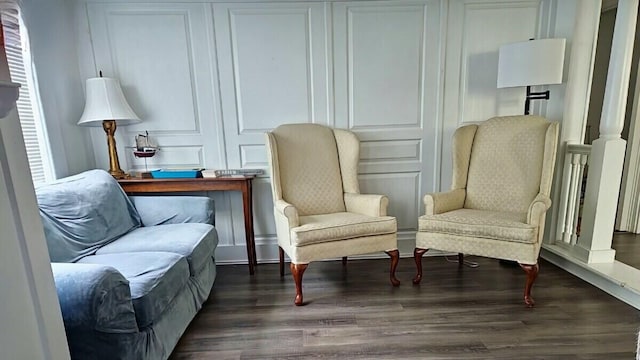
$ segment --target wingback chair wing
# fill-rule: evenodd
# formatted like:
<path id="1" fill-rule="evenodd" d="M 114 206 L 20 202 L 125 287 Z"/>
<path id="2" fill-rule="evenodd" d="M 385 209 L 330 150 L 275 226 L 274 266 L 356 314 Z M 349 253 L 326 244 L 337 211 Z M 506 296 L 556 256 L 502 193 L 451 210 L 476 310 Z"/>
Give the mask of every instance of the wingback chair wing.
<path id="1" fill-rule="evenodd" d="M 422 256 L 429 248 L 458 253 L 461 261 L 463 253 L 518 262 L 527 274 L 524 295 L 525 304 L 530 308 L 535 304 L 530 290 L 538 274 L 538 258 L 542 240 L 546 212 L 551 205 L 550 191 L 557 147 L 558 124 L 537 116 L 511 116 L 493 118 L 478 124 L 462 126 L 455 131 L 453 138 L 453 175 L 451 191 L 429 194 L 424 197 L 425 215 L 419 217 L 414 254 L 417 270 L 414 284 L 420 283 L 422 276 Z"/>
<path id="2" fill-rule="evenodd" d="M 303 274 L 310 262 L 342 256 L 344 265 L 347 256 L 384 251 L 391 257 L 390 281 L 395 286 L 399 285 L 395 272 L 399 256 L 396 237 L 397 229 L 396 218 L 387 215 L 388 198 L 383 195 L 360 194 L 357 173 L 359 154 L 359 139 L 351 132 L 315 124 L 286 124 L 266 133 L 266 144 L 268 152 L 276 228 L 280 258 L 280 275 L 284 277 L 284 252 L 291 260 L 290 268 L 296 285 L 295 305 L 303 305 L 302 284 Z"/>

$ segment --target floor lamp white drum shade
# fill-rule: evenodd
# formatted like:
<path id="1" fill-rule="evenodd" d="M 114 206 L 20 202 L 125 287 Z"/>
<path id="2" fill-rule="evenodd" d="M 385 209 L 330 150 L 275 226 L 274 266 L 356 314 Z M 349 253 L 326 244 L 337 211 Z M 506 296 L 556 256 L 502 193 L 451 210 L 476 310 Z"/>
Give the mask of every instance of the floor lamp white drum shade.
<path id="1" fill-rule="evenodd" d="M 565 47 L 565 39 L 542 39 L 540 40 L 532 40 L 507 44 L 501 46 L 499 52 L 497 88 L 557 84 L 562 83 L 563 70 Z"/>
<path id="2" fill-rule="evenodd" d="M 101 126 L 103 120 L 116 120 L 118 125 L 127 125 L 139 122 L 141 121 L 127 102 L 118 81 L 114 78 L 101 77 L 97 78 L 90 78 L 86 80 L 86 101 L 84 111 L 80 119 L 77 124 L 85 126 Z"/>

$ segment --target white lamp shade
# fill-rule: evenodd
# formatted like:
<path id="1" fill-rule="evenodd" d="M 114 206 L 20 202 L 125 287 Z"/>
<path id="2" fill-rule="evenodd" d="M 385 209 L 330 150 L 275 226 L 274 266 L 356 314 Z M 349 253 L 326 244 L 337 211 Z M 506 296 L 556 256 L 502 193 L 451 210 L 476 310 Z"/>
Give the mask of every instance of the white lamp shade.
<path id="1" fill-rule="evenodd" d="M 127 125 L 141 121 L 131 108 L 127 102 L 118 81 L 112 78 L 101 77 L 97 78 L 91 78 L 86 80 L 86 101 L 84 111 L 80 119 L 77 124 L 87 126 L 102 126 L 102 120 L 115 120 L 118 125 Z"/>
<path id="2" fill-rule="evenodd" d="M 506 44 L 500 47 L 499 53 L 497 87 L 499 88 L 556 84 L 562 83 L 562 78 L 565 48 L 565 39 L 542 39 L 540 40 L 532 40 L 514 43 Z"/>

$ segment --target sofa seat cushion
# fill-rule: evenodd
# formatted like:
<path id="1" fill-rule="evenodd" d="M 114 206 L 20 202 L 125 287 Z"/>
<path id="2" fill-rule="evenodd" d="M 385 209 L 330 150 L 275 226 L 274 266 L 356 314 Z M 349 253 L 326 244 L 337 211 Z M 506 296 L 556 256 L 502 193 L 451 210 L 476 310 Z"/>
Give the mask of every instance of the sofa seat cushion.
<path id="1" fill-rule="evenodd" d="M 86 256 L 78 261 L 78 263 L 109 265 L 117 270 L 128 280 L 137 323 L 141 329 L 152 325 L 163 313 L 177 294 L 181 292 L 189 279 L 189 270 L 186 258 L 176 254 L 165 252 L 136 252 L 134 253 L 118 253 Z"/>
<path id="2" fill-rule="evenodd" d="M 396 232 L 396 218 L 387 216 L 375 217 L 347 212 L 340 212 L 329 214 L 300 216 L 299 219 L 300 226 L 291 229 L 291 236 L 293 244 L 297 246 L 303 246 L 318 243 L 369 236 L 391 234 Z"/>
<path id="3" fill-rule="evenodd" d="M 212 225 L 199 223 L 182 223 L 178 224 L 159 225 L 148 227 L 140 227 L 126 234 L 117 240 L 99 249 L 96 254 L 106 254 L 155 251 L 174 253 L 185 257 L 189 264 L 190 275 L 196 276 L 204 264 L 212 258 L 218 242 L 217 233 Z"/>
<path id="4" fill-rule="evenodd" d="M 141 225 L 141 220 L 135 208 L 118 183 L 111 175 L 102 170 L 91 170 L 50 183 L 42 185 L 36 188 L 36 194 L 51 262 L 72 262 L 76 261 L 84 256 L 94 254 L 99 247 L 109 243 Z"/>
<path id="5" fill-rule="evenodd" d="M 534 243 L 537 239 L 537 227 L 526 223 L 526 214 L 521 213 L 468 209 L 461 209 L 434 215 L 424 215 L 418 218 L 418 231 L 425 231 L 460 236 L 468 236 L 524 243 Z"/>

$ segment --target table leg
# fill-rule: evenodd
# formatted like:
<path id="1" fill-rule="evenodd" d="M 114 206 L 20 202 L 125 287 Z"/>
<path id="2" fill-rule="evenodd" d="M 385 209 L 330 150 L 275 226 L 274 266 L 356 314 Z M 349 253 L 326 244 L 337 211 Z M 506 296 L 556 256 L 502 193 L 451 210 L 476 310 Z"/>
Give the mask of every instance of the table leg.
<path id="1" fill-rule="evenodd" d="M 255 237 L 253 225 L 254 224 L 253 219 L 253 213 L 252 190 L 252 180 L 248 180 L 248 189 L 249 199 L 248 199 L 250 219 L 250 235 L 252 247 L 254 266 L 258 266 L 255 241 Z"/>
<path id="2" fill-rule="evenodd" d="M 246 238 L 247 256 L 250 275 L 254 275 L 255 272 L 254 267 L 257 263 L 255 245 L 253 226 L 252 197 L 252 192 L 251 179 L 246 179 L 242 192 L 245 230 Z"/>

